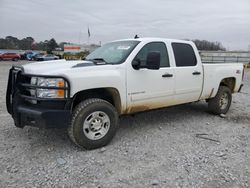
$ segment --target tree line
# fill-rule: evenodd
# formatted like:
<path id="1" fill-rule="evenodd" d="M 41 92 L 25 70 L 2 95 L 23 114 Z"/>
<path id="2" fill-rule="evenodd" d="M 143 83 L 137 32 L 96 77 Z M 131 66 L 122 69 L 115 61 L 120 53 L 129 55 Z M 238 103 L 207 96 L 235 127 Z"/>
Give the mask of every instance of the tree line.
<path id="1" fill-rule="evenodd" d="M 4 38 L 0 38 L 0 49 L 7 49 L 26 50 L 33 50 L 46 51 L 49 53 L 50 53 L 57 48 L 59 48 L 63 49 L 64 44 L 68 44 L 66 42 L 62 42 L 58 44 L 54 38 L 51 38 L 53 39 L 37 42 L 35 42 L 34 38 L 30 37 L 22 38 L 24 39 L 19 39 L 15 37 L 11 36 L 8 36 Z"/>
<path id="2" fill-rule="evenodd" d="M 216 41 L 217 42 L 212 42 L 204 40 L 200 40 L 196 39 L 192 41 L 196 44 L 196 45 L 199 51 L 200 50 L 216 51 L 226 51 L 226 49 L 221 43 Z"/>
<path id="3" fill-rule="evenodd" d="M 65 44 L 69 44 L 66 42 L 62 42 L 58 44 L 54 38 L 53 38 L 49 40 L 41 41 L 37 43 L 32 37 L 28 37 L 21 39 L 12 36 L 8 36 L 5 38 L 0 38 L 0 49 L 8 49 L 27 50 L 37 50 L 51 52 L 57 48 L 61 48 L 63 50 L 64 43 Z M 205 40 L 200 40 L 196 39 L 192 41 L 197 45 L 198 50 L 223 51 L 227 50 L 226 49 L 220 42 L 213 42 Z"/>

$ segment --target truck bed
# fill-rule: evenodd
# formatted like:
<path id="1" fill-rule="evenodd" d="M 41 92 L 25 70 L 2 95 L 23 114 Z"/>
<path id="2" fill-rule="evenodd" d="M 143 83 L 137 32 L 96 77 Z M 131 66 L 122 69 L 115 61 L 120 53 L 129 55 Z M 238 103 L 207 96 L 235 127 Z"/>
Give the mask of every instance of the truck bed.
<path id="1" fill-rule="evenodd" d="M 237 92 L 239 90 L 241 83 L 242 78 L 243 64 L 241 63 L 215 63 L 203 62 L 203 73 L 204 71 L 203 78 L 203 90 L 200 99 L 204 99 L 211 98 L 215 96 L 218 90 L 220 82 L 224 79 L 227 78 L 235 78 L 235 86 L 233 92 Z"/>

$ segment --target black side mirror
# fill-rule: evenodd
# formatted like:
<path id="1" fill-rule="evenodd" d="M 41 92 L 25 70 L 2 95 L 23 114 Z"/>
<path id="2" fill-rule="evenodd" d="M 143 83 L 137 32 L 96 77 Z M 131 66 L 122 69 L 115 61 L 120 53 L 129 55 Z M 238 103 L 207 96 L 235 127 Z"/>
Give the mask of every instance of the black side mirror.
<path id="1" fill-rule="evenodd" d="M 161 56 L 159 52 L 149 52 L 147 56 L 146 65 L 147 68 L 149 69 L 156 70 L 160 69 L 160 64 Z"/>
<path id="2" fill-rule="evenodd" d="M 132 62 L 132 66 L 135 70 L 139 70 L 140 68 L 141 62 L 140 64 L 140 59 L 134 59 Z"/>

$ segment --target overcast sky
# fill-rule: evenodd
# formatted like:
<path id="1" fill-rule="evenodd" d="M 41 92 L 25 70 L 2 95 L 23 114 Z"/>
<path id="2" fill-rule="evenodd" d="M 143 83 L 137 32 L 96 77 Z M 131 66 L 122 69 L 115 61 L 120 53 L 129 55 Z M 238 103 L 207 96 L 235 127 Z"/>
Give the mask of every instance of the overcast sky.
<path id="1" fill-rule="evenodd" d="M 231 50 L 248 50 L 250 43 L 250 0 L 91 0 L 89 1 L 77 0 L 0 0 L 0 37 L 4 37 L 11 35 L 20 38 L 31 36 L 37 41 L 54 38 L 59 42 L 64 41 L 78 43 L 80 38 L 81 43 L 87 43 L 87 31 L 88 25 L 91 32 L 90 43 L 106 42 L 112 40 L 124 38 L 130 38 L 137 34 L 142 37 L 158 37 L 184 39 L 203 39 L 211 41 L 220 41 L 227 48 Z"/>

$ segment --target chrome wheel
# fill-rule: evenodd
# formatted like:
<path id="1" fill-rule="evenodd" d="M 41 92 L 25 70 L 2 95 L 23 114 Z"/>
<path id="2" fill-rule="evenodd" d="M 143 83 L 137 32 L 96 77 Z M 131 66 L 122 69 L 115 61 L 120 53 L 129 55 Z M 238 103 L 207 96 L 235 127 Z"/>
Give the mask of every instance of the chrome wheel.
<path id="1" fill-rule="evenodd" d="M 229 103 L 229 98 L 227 93 L 223 93 L 220 99 L 220 107 L 222 110 L 227 108 L 227 107 Z"/>
<path id="2" fill-rule="evenodd" d="M 92 140 L 97 140 L 103 138 L 107 133 L 110 127 L 110 119 L 108 115 L 104 112 L 100 111 L 96 111 L 87 116 L 87 117 L 84 121 L 83 127 L 83 131 L 86 137 Z"/>

